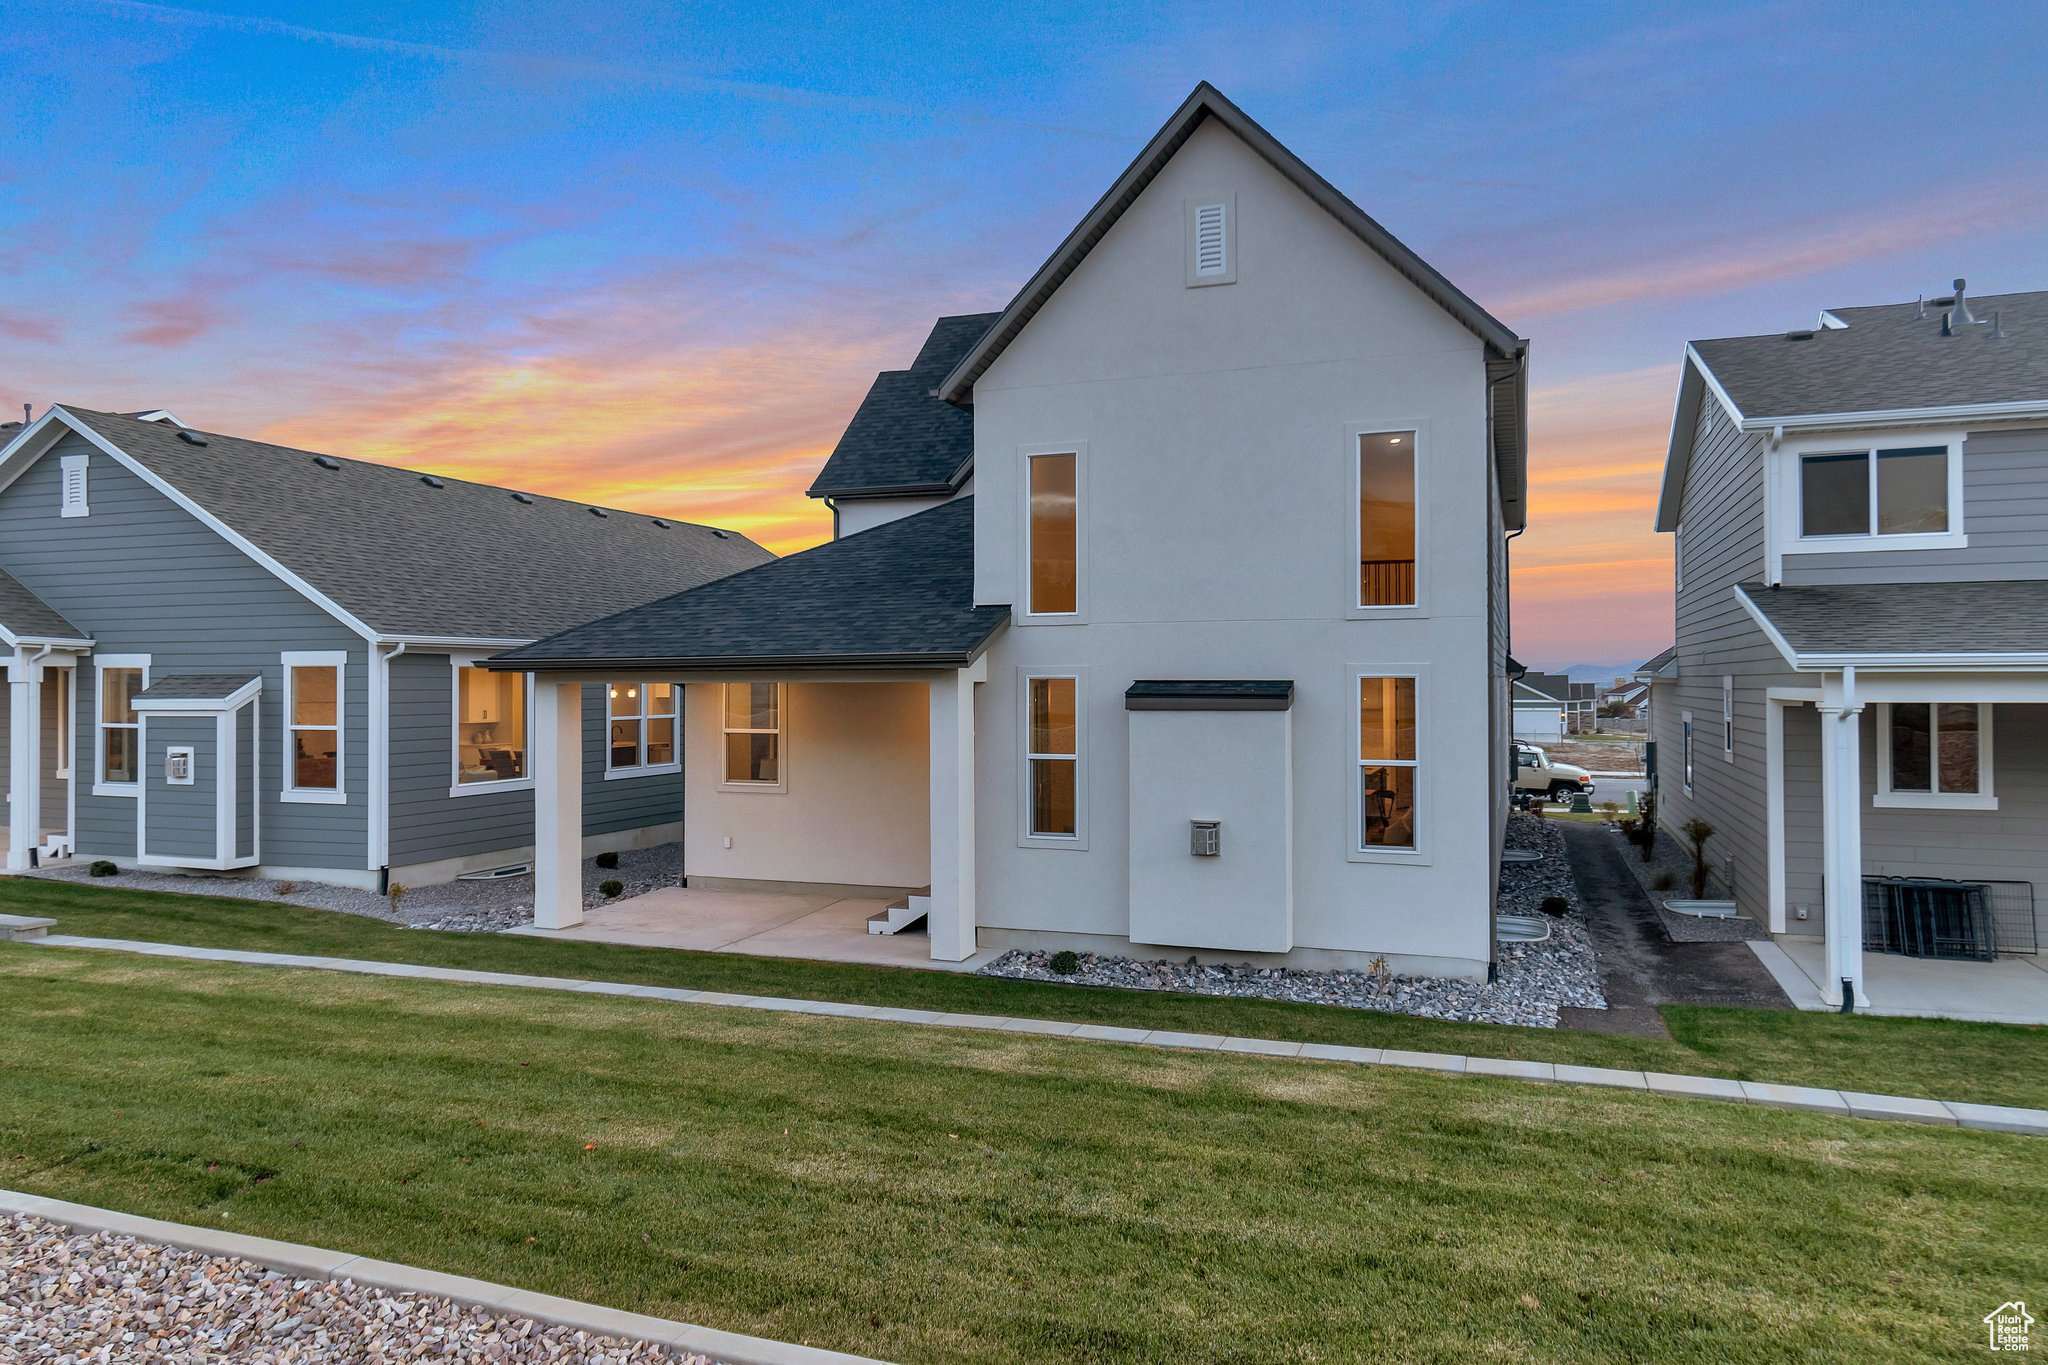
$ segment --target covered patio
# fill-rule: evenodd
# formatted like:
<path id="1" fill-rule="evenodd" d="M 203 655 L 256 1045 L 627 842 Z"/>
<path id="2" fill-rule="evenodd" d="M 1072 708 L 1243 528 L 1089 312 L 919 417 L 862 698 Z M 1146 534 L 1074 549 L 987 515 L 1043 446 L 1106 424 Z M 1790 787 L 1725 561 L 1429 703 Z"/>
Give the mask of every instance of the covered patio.
<path id="1" fill-rule="evenodd" d="M 976 965 L 974 740 L 976 687 L 987 679 L 986 646 L 1008 620 L 1008 608 L 972 604 L 972 499 L 961 499 L 496 656 L 487 666 L 535 677 L 535 933 L 850 961 Z M 582 687 L 588 682 L 625 695 L 651 685 L 680 687 L 677 748 L 684 775 L 684 886 L 585 911 L 580 886 Z M 894 902 L 904 906 L 890 930 L 922 918 L 924 933 L 870 933 L 868 921 Z M 614 744 L 628 721 L 611 711 Z"/>
<path id="2" fill-rule="evenodd" d="M 1806 684 L 1766 690 L 1768 927 L 1778 941 L 1756 950 L 1802 1008 L 1853 1007 L 1864 1012 L 2022 1023 L 2048 1023 L 2048 963 L 2043 962 L 2043 888 L 2048 882 L 2048 638 L 2048 581 L 1738 588 L 1738 597 Z M 1808 937 L 1817 910 L 1821 937 Z"/>

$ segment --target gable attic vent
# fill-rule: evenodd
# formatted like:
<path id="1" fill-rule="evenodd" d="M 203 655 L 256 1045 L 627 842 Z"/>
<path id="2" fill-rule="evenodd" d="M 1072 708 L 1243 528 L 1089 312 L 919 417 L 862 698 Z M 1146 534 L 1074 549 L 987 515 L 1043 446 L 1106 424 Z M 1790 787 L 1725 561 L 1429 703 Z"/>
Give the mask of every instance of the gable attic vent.
<path id="1" fill-rule="evenodd" d="M 523 492 L 514 491 L 510 494 L 514 501 L 526 505 L 532 505 L 534 501 L 532 496 Z"/>
<path id="2" fill-rule="evenodd" d="M 1195 275 L 1205 278 L 1221 276 L 1227 269 L 1228 253 L 1226 204 L 1218 203 L 1198 205 L 1195 211 Z"/>
<path id="3" fill-rule="evenodd" d="M 88 497 L 88 473 L 89 455 L 83 453 L 62 455 L 60 463 L 61 475 L 60 516 L 66 518 L 84 517 L 89 514 Z"/>
<path id="4" fill-rule="evenodd" d="M 313 461 L 317 466 L 331 471 L 341 469 L 341 464 L 337 459 L 324 455 L 317 455 L 313 457 Z"/>
<path id="5" fill-rule="evenodd" d="M 424 474 L 420 476 L 420 482 L 430 488 L 439 489 L 445 487 L 444 481 L 434 476 Z"/>

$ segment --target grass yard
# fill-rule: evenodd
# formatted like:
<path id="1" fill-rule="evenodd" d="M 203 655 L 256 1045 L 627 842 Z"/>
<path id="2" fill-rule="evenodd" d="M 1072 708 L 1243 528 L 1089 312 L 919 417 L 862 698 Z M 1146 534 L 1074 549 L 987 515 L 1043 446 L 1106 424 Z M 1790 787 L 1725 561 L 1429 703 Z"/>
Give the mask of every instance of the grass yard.
<path id="1" fill-rule="evenodd" d="M 2048 1206 L 2048 1142 L 1513 1081 L 937 1030 L 604 998 L 0 945 L 0 1185 L 359 1252 L 714 1325 L 909 1362 L 1213 1362 L 1972 1359 L 1982 1350 L 1980 1315 L 2048 1280 L 2038 1210 Z"/>
<path id="2" fill-rule="evenodd" d="M 1439 1021 L 1319 1006 L 1018 982 L 951 973 L 539 939 L 403 929 L 359 916 L 231 899 L 141 892 L 28 879 L 0 880 L 0 910 L 57 918 L 59 933 L 389 961 L 885 1005 L 1690 1073 L 2048 1108 L 2048 1029 L 1709 1007 L 1664 1007 L 1671 1041 Z"/>

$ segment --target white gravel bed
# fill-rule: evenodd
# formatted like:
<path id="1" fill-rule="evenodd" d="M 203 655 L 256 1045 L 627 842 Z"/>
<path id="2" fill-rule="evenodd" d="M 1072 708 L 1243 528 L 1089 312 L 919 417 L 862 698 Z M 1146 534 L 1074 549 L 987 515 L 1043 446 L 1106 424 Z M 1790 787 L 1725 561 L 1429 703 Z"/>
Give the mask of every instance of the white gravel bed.
<path id="1" fill-rule="evenodd" d="M 1570 907 L 1565 916 L 1551 920 L 1553 936 L 1541 943 L 1499 945 L 1499 977 L 1492 983 L 1358 971 L 1324 971 L 1235 964 L 1153 961 L 1081 952 L 1075 972 L 1063 975 L 1051 970 L 1051 952 L 1014 950 L 981 968 L 985 975 L 1116 988 L 1164 990 L 1225 997 L 1275 999 L 1408 1014 L 1437 1019 L 1556 1028 L 1559 1007 L 1606 1008 L 1591 938 L 1579 917 L 1578 889 L 1564 856 L 1563 835 L 1554 825 L 1533 817 L 1517 816 L 1510 819 L 1506 846 L 1537 849 L 1547 855 L 1540 863 L 1503 866 L 1497 909 L 1502 914 L 1540 915 L 1544 898 L 1561 895 Z"/>
<path id="2" fill-rule="evenodd" d="M 1676 943 L 1763 940 L 1769 935 L 1762 925 L 1741 912 L 1730 918 L 1707 918 L 1677 913 L 1665 908 L 1668 900 L 1690 897 L 1692 857 L 1683 839 L 1666 830 L 1660 830 L 1650 862 L 1642 861 L 1639 847 L 1622 839 L 1617 825 L 1616 833 L 1621 855 L 1656 910 L 1668 938 Z M 1727 898 L 1727 892 L 1715 864 L 1715 840 L 1708 841 L 1709 876 L 1707 890 L 1709 898 Z M 1660 889 L 1652 884 L 1660 879 L 1670 884 Z"/>
<path id="3" fill-rule="evenodd" d="M 105 1233 L 83 1235 L 33 1217 L 0 1217 L 0 1359 L 59 1365 L 133 1361 L 162 1365 L 249 1362 L 265 1365 L 380 1365 L 417 1361 L 638 1365 L 642 1362 L 712 1365 L 706 1357 L 489 1312 L 433 1296 L 395 1293 L 342 1279 L 294 1278 L 241 1261 Z"/>
<path id="4" fill-rule="evenodd" d="M 288 881 L 222 874 L 175 874 L 124 868 L 116 877 L 92 878 L 88 861 L 81 860 L 29 874 L 47 878 L 140 890 L 225 896 L 353 913 L 411 927 L 458 931 L 495 932 L 532 923 L 533 883 L 531 874 L 491 881 L 458 881 L 407 889 L 395 899 L 368 891 L 306 880 Z M 581 866 L 585 909 L 612 902 L 597 889 L 608 879 L 625 884 L 617 900 L 678 883 L 682 873 L 682 845 L 673 843 L 647 849 L 620 851 L 617 868 L 603 869 L 587 858 Z"/>

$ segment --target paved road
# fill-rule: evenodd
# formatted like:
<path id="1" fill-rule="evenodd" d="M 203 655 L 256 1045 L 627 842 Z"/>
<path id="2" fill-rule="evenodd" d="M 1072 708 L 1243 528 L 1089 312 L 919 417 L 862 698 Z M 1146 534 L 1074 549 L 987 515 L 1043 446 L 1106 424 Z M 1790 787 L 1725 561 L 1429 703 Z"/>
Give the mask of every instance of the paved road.
<path id="1" fill-rule="evenodd" d="M 1629 848 L 1603 825 L 1559 822 L 1598 956 L 1609 1010 L 1561 1009 L 1560 1025 L 1590 1031 L 1661 1037 L 1669 1034 L 1656 1008 L 1660 1004 L 1705 1004 L 1790 1009 L 1791 1003 L 1745 943 L 1673 943 L 1665 934 L 1656 911 L 1622 858 Z"/>

